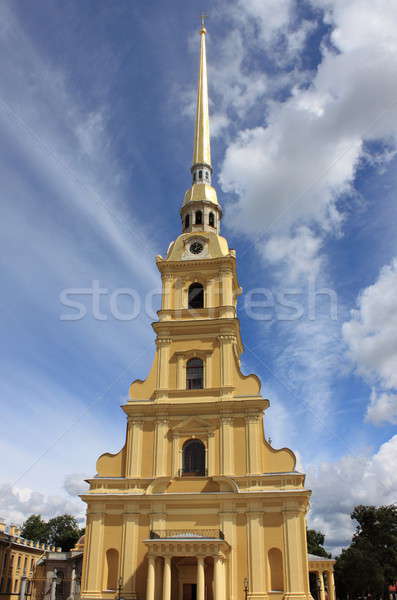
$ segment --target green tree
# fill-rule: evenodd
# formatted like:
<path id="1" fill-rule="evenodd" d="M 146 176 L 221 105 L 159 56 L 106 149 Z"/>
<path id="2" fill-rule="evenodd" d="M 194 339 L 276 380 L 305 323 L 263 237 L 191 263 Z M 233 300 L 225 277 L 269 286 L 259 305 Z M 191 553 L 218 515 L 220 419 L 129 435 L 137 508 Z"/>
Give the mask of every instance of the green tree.
<path id="1" fill-rule="evenodd" d="M 354 598 L 370 594 L 376 596 L 388 597 L 388 586 L 397 580 L 397 507 L 393 505 L 376 507 L 359 505 L 355 507 L 350 517 L 357 522 L 356 529 L 350 547 L 342 552 L 338 558 L 335 567 L 335 577 L 339 598 Z"/>
<path id="2" fill-rule="evenodd" d="M 26 539 L 31 540 L 42 543 L 46 543 L 48 538 L 48 524 L 43 520 L 41 516 L 36 514 L 30 515 L 22 525 L 21 536 Z"/>
<path id="3" fill-rule="evenodd" d="M 307 543 L 308 553 L 319 556 L 327 558 L 331 558 L 331 554 L 327 552 L 323 546 L 325 541 L 325 535 L 322 533 L 313 529 L 307 529 Z"/>
<path id="4" fill-rule="evenodd" d="M 63 552 L 64 551 L 70 550 L 76 543 L 80 536 L 80 529 L 76 519 L 71 515 L 66 514 L 52 518 L 48 522 L 48 542 L 57 547 L 62 547 Z"/>

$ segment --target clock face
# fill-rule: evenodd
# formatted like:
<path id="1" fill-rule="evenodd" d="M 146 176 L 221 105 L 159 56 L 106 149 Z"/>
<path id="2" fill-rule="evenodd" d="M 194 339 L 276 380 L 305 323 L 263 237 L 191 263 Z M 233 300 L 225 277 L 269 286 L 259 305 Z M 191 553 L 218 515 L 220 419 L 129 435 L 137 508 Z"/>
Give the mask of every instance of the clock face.
<path id="1" fill-rule="evenodd" d="M 192 254 L 200 254 L 203 250 L 203 244 L 199 242 L 196 241 L 191 244 L 189 250 Z"/>

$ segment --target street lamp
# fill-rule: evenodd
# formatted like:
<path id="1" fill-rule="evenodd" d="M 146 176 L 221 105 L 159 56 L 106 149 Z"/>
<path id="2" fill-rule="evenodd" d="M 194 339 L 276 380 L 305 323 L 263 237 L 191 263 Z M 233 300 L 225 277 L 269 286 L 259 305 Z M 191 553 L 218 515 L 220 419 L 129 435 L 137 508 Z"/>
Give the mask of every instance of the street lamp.
<path id="1" fill-rule="evenodd" d="M 249 584 L 248 579 L 246 576 L 244 579 L 244 586 L 245 600 L 247 600 L 248 592 L 248 586 Z"/>
<path id="2" fill-rule="evenodd" d="M 118 580 L 118 600 L 121 600 L 121 592 L 123 585 L 123 580 L 121 576 L 120 576 Z"/>

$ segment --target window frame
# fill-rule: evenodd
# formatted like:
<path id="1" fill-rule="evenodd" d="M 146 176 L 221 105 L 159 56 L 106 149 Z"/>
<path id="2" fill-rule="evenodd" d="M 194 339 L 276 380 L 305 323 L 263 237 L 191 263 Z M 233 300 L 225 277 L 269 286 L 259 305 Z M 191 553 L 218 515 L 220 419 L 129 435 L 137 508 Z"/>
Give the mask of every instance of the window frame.
<path id="1" fill-rule="evenodd" d="M 186 390 L 197 390 L 204 389 L 204 360 L 197 356 L 189 358 L 186 362 Z M 192 376 L 193 369 L 198 370 L 196 369 L 201 369 L 201 377 L 196 376 L 196 377 Z M 198 365 L 191 365 L 194 361 L 198 361 L 201 363 Z M 194 385 L 194 381 L 201 382 L 199 385 Z M 188 373 L 190 368 L 190 374 Z"/>

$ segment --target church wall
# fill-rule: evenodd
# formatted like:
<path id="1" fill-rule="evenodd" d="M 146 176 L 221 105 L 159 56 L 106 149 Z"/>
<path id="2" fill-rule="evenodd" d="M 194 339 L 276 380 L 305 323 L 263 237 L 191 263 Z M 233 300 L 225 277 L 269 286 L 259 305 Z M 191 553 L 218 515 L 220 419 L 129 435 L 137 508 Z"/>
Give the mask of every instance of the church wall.
<path id="1" fill-rule="evenodd" d="M 269 553 L 272 549 L 276 549 L 280 551 L 282 556 L 284 553 L 284 545 L 282 533 L 283 521 L 282 513 L 272 512 L 269 513 L 265 513 L 263 521 L 264 525 L 265 553 L 266 563 L 267 578 L 270 587 L 271 581 L 271 565 L 269 559 Z M 282 577 L 285 585 L 285 577 L 283 573 Z M 281 561 L 281 572 L 283 570 Z"/>
<path id="2" fill-rule="evenodd" d="M 215 344 L 212 351 L 211 360 L 212 364 L 211 367 L 211 387 L 216 388 L 221 385 L 220 378 L 220 370 L 219 366 L 220 362 L 220 350 L 219 345 Z"/>
<path id="3" fill-rule="evenodd" d="M 143 426 L 143 435 L 142 458 L 142 477 L 153 477 L 153 462 L 154 458 L 155 436 L 155 432 L 154 425 L 153 421 L 144 421 Z"/>
<path id="4" fill-rule="evenodd" d="M 246 525 L 246 516 L 244 512 L 238 512 L 236 516 L 236 552 L 238 557 L 237 564 L 237 581 L 239 584 L 237 587 L 237 597 L 242 600 L 243 593 L 241 584 L 248 575 L 247 562 L 248 562 L 247 549 L 248 543 Z"/>
<path id="5" fill-rule="evenodd" d="M 136 592 L 138 598 L 145 598 L 146 590 L 147 564 L 146 558 L 147 550 L 143 540 L 147 539 L 150 527 L 150 519 L 148 514 L 141 514 L 138 532 L 139 539 L 138 540 L 137 568 L 136 575 Z"/>
<path id="6" fill-rule="evenodd" d="M 235 474 L 246 474 L 246 452 L 241 450 L 244 449 L 245 451 L 246 444 L 245 421 L 243 418 L 235 418 L 234 421 L 234 454 Z"/>

